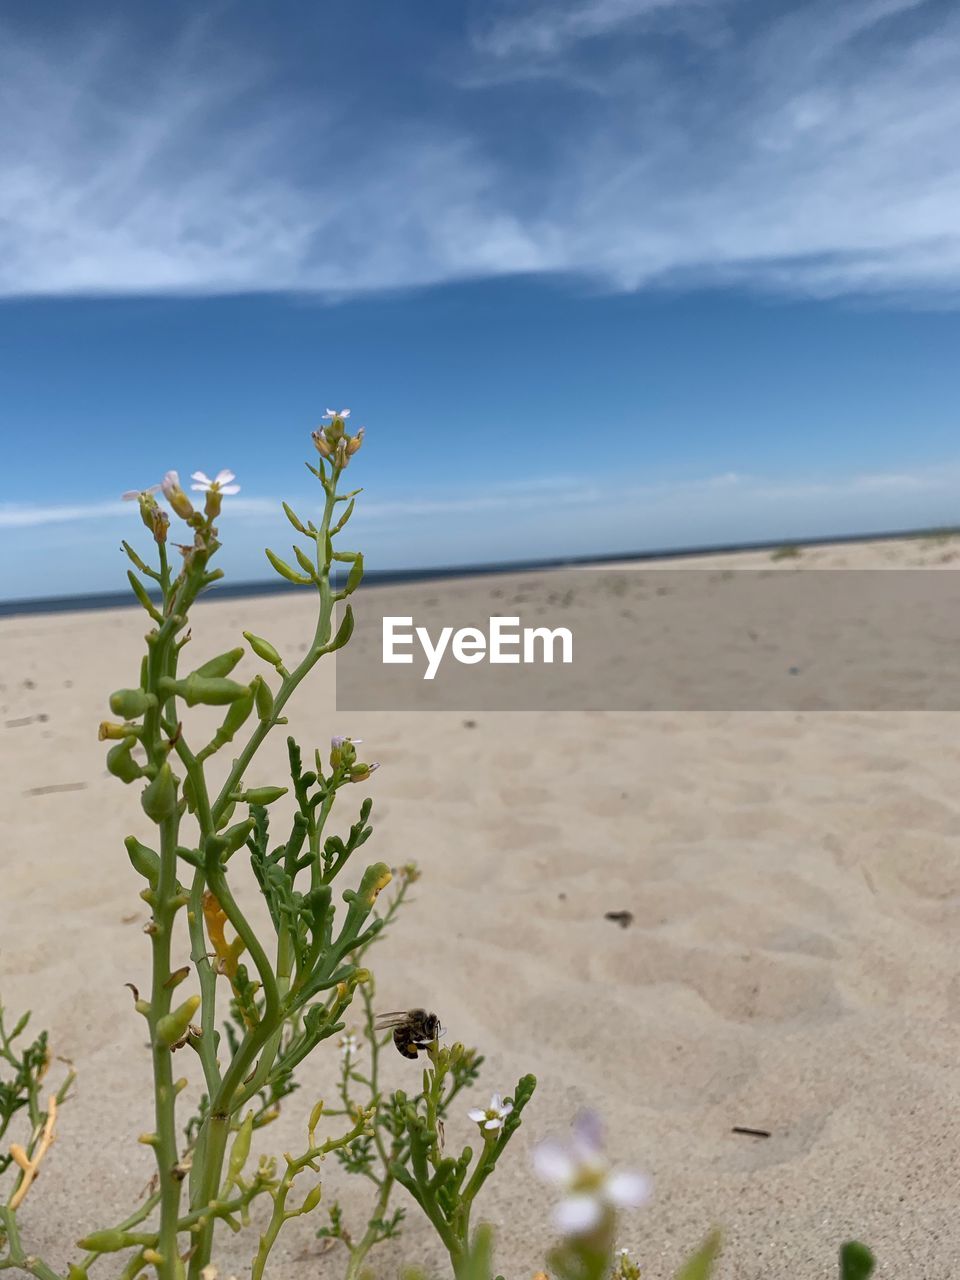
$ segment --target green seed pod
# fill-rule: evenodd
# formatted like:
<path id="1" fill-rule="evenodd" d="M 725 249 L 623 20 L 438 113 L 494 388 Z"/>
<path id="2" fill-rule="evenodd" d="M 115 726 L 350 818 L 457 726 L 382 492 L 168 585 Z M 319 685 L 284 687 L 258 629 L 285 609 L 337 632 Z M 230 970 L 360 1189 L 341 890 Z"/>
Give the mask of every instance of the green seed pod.
<path id="1" fill-rule="evenodd" d="M 256 655 L 274 667 L 282 666 L 282 660 L 276 648 L 268 641 L 248 631 L 244 631 L 243 635 Z"/>
<path id="2" fill-rule="evenodd" d="M 189 812 L 194 813 L 197 807 L 196 798 L 193 783 L 188 773 L 183 777 L 182 790 Z"/>
<path id="3" fill-rule="evenodd" d="M 293 583 L 301 585 L 308 585 L 312 582 L 312 578 L 299 574 L 277 556 L 269 549 L 265 549 L 265 553 L 271 565 L 280 576 Z"/>
<path id="4" fill-rule="evenodd" d="M 288 788 L 266 786 L 262 787 L 249 789 L 241 794 L 241 800 L 249 804 L 266 806 L 274 802 L 287 793 Z"/>
<path id="5" fill-rule="evenodd" d="M 156 1028 L 156 1034 L 157 1042 L 162 1046 L 167 1048 L 183 1038 L 187 1031 L 191 1021 L 201 1002 L 200 996 L 194 994 L 169 1014 L 159 1019 Z"/>
<path id="6" fill-rule="evenodd" d="M 261 721 L 267 721 L 272 717 L 274 704 L 273 694 L 266 682 L 261 676 L 257 676 L 252 683 L 255 693 L 255 700 L 258 717 Z"/>
<path id="7" fill-rule="evenodd" d="M 315 580 L 316 569 L 313 562 L 299 546 L 294 545 L 293 549 L 297 560 L 301 568 L 304 572 L 311 580 Z"/>
<path id="8" fill-rule="evenodd" d="M 128 736 L 111 748 L 107 755 L 106 762 L 108 771 L 128 784 L 136 780 L 143 775 L 143 769 L 132 759 L 131 750 L 138 740 L 133 736 Z"/>
<path id="9" fill-rule="evenodd" d="M 226 859 L 244 845 L 254 828 L 255 824 L 254 819 L 249 818 L 228 828 L 222 835 L 223 845 L 222 858 Z"/>
<path id="10" fill-rule="evenodd" d="M 87 1252 L 104 1253 L 117 1252 L 128 1247 L 136 1242 L 136 1238 L 118 1228 L 94 1231 L 77 1242 L 77 1247 Z"/>
<path id="11" fill-rule="evenodd" d="M 361 583 L 364 573 L 364 566 L 362 553 L 357 553 L 356 557 L 351 566 L 346 585 L 344 589 L 346 595 L 352 594 Z"/>
<path id="12" fill-rule="evenodd" d="M 157 705 L 157 699 L 153 694 L 140 689 L 120 689 L 110 695 L 109 704 L 113 713 L 127 720 L 137 719 L 149 709 Z"/>
<path id="13" fill-rule="evenodd" d="M 318 1183 L 308 1194 L 304 1200 L 300 1210 L 300 1214 L 307 1214 L 317 1207 L 320 1202 L 322 1194 L 322 1185 Z"/>
<path id="14" fill-rule="evenodd" d="M 161 614 L 150 599 L 145 587 L 131 570 L 127 570 L 127 575 L 132 589 L 141 605 L 155 622 L 162 623 L 163 619 Z"/>
<path id="15" fill-rule="evenodd" d="M 289 521 L 298 532 L 306 534 L 307 530 L 303 524 L 286 502 L 282 502 L 283 509 Z"/>
<path id="16" fill-rule="evenodd" d="M 217 822 L 218 829 L 225 827 L 232 817 L 236 808 L 236 801 L 231 799 L 227 803 L 221 816 Z"/>
<path id="17" fill-rule="evenodd" d="M 328 647 L 328 651 L 334 651 L 345 646 L 351 638 L 354 628 L 354 618 L 352 607 L 348 604 L 345 609 L 344 615 L 333 641 Z"/>
<path id="18" fill-rule="evenodd" d="M 141 798 L 142 807 L 146 813 L 154 822 L 159 823 L 170 817 L 177 811 L 177 787 L 176 780 L 168 762 L 166 760 L 158 771 L 156 776 L 143 791 Z"/>
<path id="19" fill-rule="evenodd" d="M 230 742 L 251 714 L 254 706 L 254 694 L 252 687 L 247 696 L 238 699 L 231 704 L 222 724 L 216 735 L 218 746 Z"/>
<path id="20" fill-rule="evenodd" d="M 226 677 L 233 670 L 244 655 L 243 647 L 238 647 L 222 654 L 210 660 L 190 674 L 205 678 L 217 678 Z"/>
<path id="21" fill-rule="evenodd" d="M 331 530 L 331 536 L 335 535 L 342 530 L 350 518 L 353 512 L 356 500 L 351 498 L 343 514 L 337 524 Z"/>
<path id="22" fill-rule="evenodd" d="M 250 1153 L 254 1114 L 251 1109 L 246 1115 L 238 1131 L 230 1153 L 228 1165 L 228 1181 L 232 1183 L 242 1172 Z"/>
<path id="23" fill-rule="evenodd" d="M 249 695 L 251 691 L 248 685 L 242 685 L 232 680 L 219 677 L 206 677 L 193 672 L 186 679 L 175 681 L 164 678 L 159 683 L 161 693 L 167 696 L 174 694 L 182 698 L 190 708 L 198 704 L 209 705 L 226 705 Z"/>
<path id="24" fill-rule="evenodd" d="M 155 851 L 144 845 L 132 836 L 128 836 L 124 842 L 130 862 L 136 871 L 147 879 L 154 888 L 158 882 L 160 873 L 160 860 L 158 855 Z"/>

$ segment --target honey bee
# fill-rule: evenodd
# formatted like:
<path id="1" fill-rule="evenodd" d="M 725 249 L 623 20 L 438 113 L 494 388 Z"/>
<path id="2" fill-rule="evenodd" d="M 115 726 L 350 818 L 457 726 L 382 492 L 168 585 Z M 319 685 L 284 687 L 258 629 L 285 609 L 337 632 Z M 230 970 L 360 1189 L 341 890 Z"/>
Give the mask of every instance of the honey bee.
<path id="1" fill-rule="evenodd" d="M 376 1030 L 393 1029 L 393 1041 L 398 1051 L 407 1058 L 416 1059 L 419 1051 L 428 1049 L 443 1033 L 443 1029 L 436 1014 L 422 1009 L 414 1009 L 389 1013 L 378 1016 L 375 1023 Z"/>

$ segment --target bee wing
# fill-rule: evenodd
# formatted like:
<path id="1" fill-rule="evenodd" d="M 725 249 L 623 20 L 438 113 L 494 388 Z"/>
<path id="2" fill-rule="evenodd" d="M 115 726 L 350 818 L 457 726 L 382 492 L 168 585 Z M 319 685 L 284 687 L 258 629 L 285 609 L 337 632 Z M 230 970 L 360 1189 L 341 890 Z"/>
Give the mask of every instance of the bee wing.
<path id="1" fill-rule="evenodd" d="M 408 1011 L 394 1011 L 396 1012 L 385 1013 L 377 1016 L 374 1023 L 375 1029 L 382 1030 L 393 1028 L 401 1025 L 407 1021 L 409 1016 Z"/>

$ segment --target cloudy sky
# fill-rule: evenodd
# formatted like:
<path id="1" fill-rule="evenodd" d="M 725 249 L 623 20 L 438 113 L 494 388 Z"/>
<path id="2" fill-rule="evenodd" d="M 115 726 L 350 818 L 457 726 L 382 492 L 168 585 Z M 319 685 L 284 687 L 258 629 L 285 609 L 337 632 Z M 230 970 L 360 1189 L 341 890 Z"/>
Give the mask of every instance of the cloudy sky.
<path id="1" fill-rule="evenodd" d="M 368 501 L 357 531 L 378 567 L 496 560 L 955 523 L 960 519 L 957 364 L 960 283 L 960 7 L 913 0 L 324 0 L 315 4 L 6 2 L 0 12 L 0 412 L 6 442 L 0 592 L 8 597 L 106 589 L 123 581 L 116 543 L 133 528 L 116 492 L 157 479 L 164 469 L 233 466 L 244 488 L 227 520 L 227 567 L 240 579 L 263 576 L 257 548 L 278 536 L 277 499 L 313 500 L 300 460 L 326 403 L 350 404 L 370 443 L 356 466 Z"/>

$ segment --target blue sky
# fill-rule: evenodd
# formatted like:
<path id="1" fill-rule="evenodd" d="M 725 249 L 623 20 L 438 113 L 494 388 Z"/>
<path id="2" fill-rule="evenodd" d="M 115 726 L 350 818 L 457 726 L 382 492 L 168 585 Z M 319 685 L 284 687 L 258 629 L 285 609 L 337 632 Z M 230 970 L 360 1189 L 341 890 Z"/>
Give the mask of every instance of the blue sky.
<path id="1" fill-rule="evenodd" d="M 0 15 L 0 393 L 6 479 L 0 499 L 0 596 L 108 590 L 124 581 L 118 541 L 140 527 L 117 493 L 156 481 L 167 467 L 236 470 L 243 490 L 223 519 L 224 566 L 235 579 L 267 576 L 259 548 L 287 542 L 279 498 L 310 508 L 309 435 L 327 404 L 350 405 L 369 439 L 354 468 L 366 491 L 355 533 L 375 567 L 473 562 L 960 523 L 957 356 L 960 333 L 960 12 L 955 4 L 884 0 L 777 4 L 770 0 L 441 0 L 249 4 L 35 3 L 7 0 Z"/>

